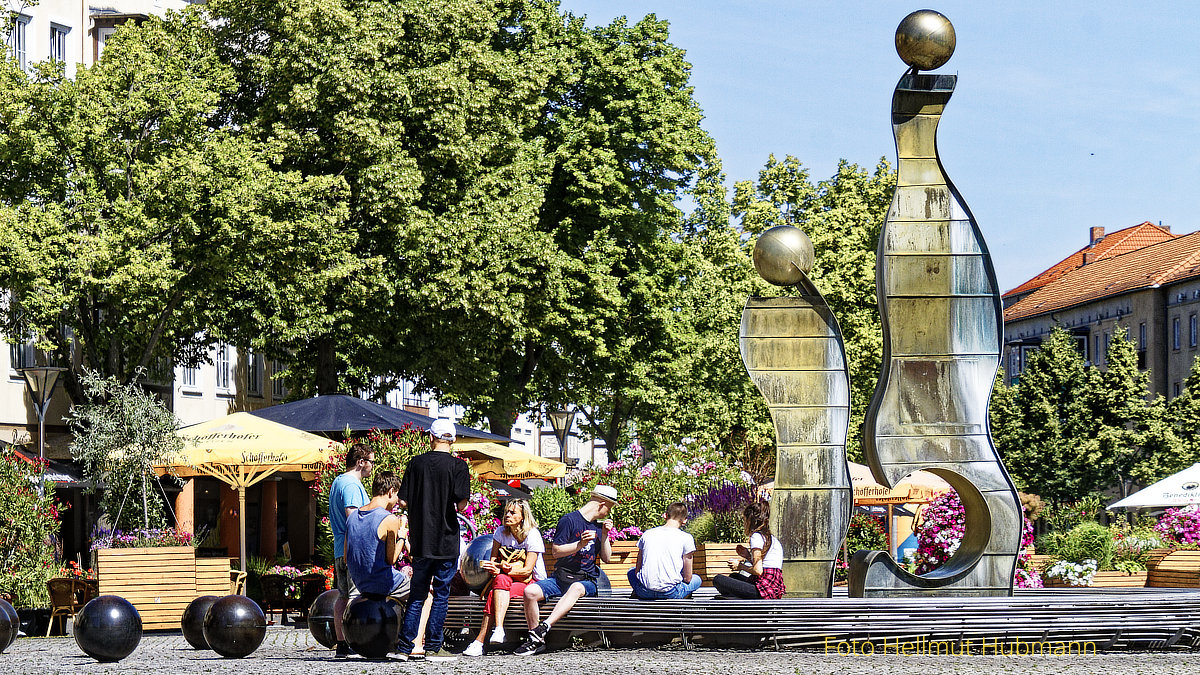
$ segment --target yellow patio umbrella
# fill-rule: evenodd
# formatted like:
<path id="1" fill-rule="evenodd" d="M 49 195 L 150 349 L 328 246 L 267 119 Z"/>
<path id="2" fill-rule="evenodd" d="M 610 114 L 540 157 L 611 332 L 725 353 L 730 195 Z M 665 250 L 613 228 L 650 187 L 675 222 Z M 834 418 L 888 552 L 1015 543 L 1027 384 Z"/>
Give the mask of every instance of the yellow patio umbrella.
<path id="1" fill-rule="evenodd" d="M 876 481 L 869 467 L 853 462 L 848 462 L 854 494 L 854 502 L 861 504 L 896 504 L 928 502 L 939 494 L 950 490 L 951 486 L 939 477 L 927 471 L 917 471 L 901 480 L 892 488 L 887 488 Z"/>
<path id="2" fill-rule="evenodd" d="M 566 465 L 559 461 L 490 442 L 476 442 L 467 444 L 456 444 L 456 454 L 468 462 L 472 468 L 481 478 L 503 480 L 533 478 L 560 478 L 566 475 Z"/>
<path id="3" fill-rule="evenodd" d="M 338 442 L 243 412 L 181 428 L 176 433 L 184 443 L 182 451 L 153 468 L 158 475 L 172 474 L 181 477 L 212 476 L 237 489 L 239 498 L 239 515 L 241 570 L 246 571 L 246 526 L 245 521 L 246 489 L 281 471 L 298 472 L 310 479 L 332 453 L 343 448 Z"/>

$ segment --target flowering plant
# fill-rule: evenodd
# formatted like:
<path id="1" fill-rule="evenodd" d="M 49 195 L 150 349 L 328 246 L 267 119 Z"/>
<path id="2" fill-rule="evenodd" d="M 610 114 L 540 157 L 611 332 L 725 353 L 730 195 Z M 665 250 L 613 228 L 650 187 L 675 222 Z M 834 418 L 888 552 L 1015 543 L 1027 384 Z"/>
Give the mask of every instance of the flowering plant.
<path id="1" fill-rule="evenodd" d="M 1057 578 L 1073 586 L 1091 586 L 1093 578 L 1098 569 L 1097 561 L 1088 559 L 1078 563 L 1062 560 L 1058 561 L 1045 571 L 1045 576 L 1051 578 Z"/>
<path id="2" fill-rule="evenodd" d="M 1180 544 L 1200 544 L 1200 505 L 1194 504 L 1177 508 L 1169 508 L 1153 527 L 1167 541 Z"/>
<path id="3" fill-rule="evenodd" d="M 868 513 L 856 512 L 852 516 L 847 529 L 847 536 L 844 549 L 840 550 L 835 565 L 835 579 L 840 580 L 846 579 L 848 570 L 848 558 L 842 551 L 851 556 L 859 550 L 884 550 L 887 546 L 887 538 L 884 520 Z"/>
<path id="4" fill-rule="evenodd" d="M 634 525 L 626 528 L 616 528 L 609 530 L 608 534 L 609 542 L 630 539 L 638 539 L 644 534 L 643 530 Z"/>
<path id="5" fill-rule="evenodd" d="M 98 528 L 92 532 L 91 543 L 91 550 L 117 548 L 141 548 L 191 546 L 195 546 L 197 539 L 190 533 L 172 528 L 151 529 L 139 529 L 130 531 L 110 530 L 103 528 Z"/>
<path id="6" fill-rule="evenodd" d="M 667 505 L 677 501 L 684 501 L 688 496 L 705 494 L 711 486 L 727 483 L 743 483 L 749 476 L 714 449 L 706 446 L 676 446 L 659 454 L 656 461 L 640 466 L 627 460 L 620 460 L 587 472 L 576 486 L 575 502 L 577 507 L 587 499 L 593 487 L 598 484 L 611 485 L 617 489 L 621 501 L 611 513 L 617 527 L 623 530 L 632 526 L 645 530 L 662 524 Z"/>
<path id="7" fill-rule="evenodd" d="M 78 579 L 93 580 L 97 579 L 97 574 L 93 569 L 89 568 L 85 570 L 78 565 L 75 561 L 69 561 L 67 565 L 59 568 L 58 572 L 58 576 L 74 579 Z"/>
<path id="8" fill-rule="evenodd" d="M 712 514 L 713 521 L 711 541 L 729 543 L 745 541 L 745 526 L 743 512 L 746 506 L 758 499 L 758 492 L 754 485 L 738 482 L 725 482 L 711 486 L 704 494 L 688 496 L 685 500 L 691 518 L 704 513 Z"/>
<path id="9" fill-rule="evenodd" d="M 59 530 L 59 508 L 54 499 L 53 483 L 45 483 L 38 490 L 45 464 L 42 460 L 29 459 L 10 448 L 0 449 L 0 531 L 0 597 L 7 597 L 16 606 L 48 606 L 49 600 L 45 582 L 56 573 L 53 541 Z"/>
<path id="10" fill-rule="evenodd" d="M 958 549 L 965 531 L 966 513 L 958 494 L 952 490 L 937 496 L 922 512 L 923 518 L 917 530 L 918 545 L 915 556 L 916 574 L 925 574 L 942 566 Z"/>

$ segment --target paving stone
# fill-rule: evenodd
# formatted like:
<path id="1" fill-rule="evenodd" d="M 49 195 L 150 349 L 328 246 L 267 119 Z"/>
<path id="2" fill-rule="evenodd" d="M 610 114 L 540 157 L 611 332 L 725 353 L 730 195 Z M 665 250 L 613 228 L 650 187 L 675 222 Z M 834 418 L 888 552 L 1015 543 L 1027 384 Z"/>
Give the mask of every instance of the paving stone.
<path id="1" fill-rule="evenodd" d="M 599 649 L 576 647 L 524 658 L 506 653 L 445 663 L 407 663 L 396 660 L 381 662 L 352 657 L 344 660 L 333 659 L 333 652 L 317 644 L 306 630 L 273 626 L 259 649 L 246 659 L 224 659 L 211 652 L 192 649 L 178 632 L 147 634 L 131 657 L 114 664 L 100 664 L 80 652 L 72 638 L 20 638 L 0 659 L 0 673 L 132 672 L 187 673 L 252 673 L 264 675 L 291 673 L 450 673 L 487 674 L 505 672 L 563 675 L 651 673 L 671 675 L 771 673 L 777 675 L 820 673 L 971 673 L 1009 672 L 1082 675 L 1100 672 L 1129 673 L 1174 673 L 1192 675 L 1200 671 L 1200 651 L 1160 653 L 1133 652 L 1083 656 L 901 655 L 851 655 L 810 651 L 715 649 L 698 648 L 686 650 L 677 644 L 657 649 Z"/>

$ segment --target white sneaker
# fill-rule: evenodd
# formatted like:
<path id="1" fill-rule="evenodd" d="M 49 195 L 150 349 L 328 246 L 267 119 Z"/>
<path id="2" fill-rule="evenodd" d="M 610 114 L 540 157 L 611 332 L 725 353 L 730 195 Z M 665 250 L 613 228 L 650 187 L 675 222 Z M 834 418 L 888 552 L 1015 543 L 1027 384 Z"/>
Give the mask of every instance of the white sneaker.
<path id="1" fill-rule="evenodd" d="M 484 644 L 477 640 L 471 643 L 462 653 L 462 656 L 469 657 L 480 657 L 484 655 Z"/>
<path id="2" fill-rule="evenodd" d="M 496 627 L 493 631 L 489 640 L 489 643 L 494 644 L 503 644 L 506 640 L 506 635 L 504 629 L 501 627 Z"/>

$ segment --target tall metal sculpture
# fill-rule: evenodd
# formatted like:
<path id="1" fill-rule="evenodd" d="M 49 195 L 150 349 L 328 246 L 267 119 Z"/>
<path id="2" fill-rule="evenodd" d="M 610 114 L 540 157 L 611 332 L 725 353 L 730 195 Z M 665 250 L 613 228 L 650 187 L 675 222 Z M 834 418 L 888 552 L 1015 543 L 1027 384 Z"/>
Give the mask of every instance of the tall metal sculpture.
<path id="1" fill-rule="evenodd" d="M 830 597 L 836 558 L 848 527 L 853 494 L 844 450 L 849 418 L 849 382 L 841 330 L 824 299 L 808 277 L 814 258 L 811 241 L 800 229 L 785 225 L 763 232 L 754 249 L 754 265 L 768 282 L 792 288 L 798 295 L 768 298 L 750 297 L 745 307 L 740 330 L 740 351 L 749 375 L 767 401 L 778 439 L 775 485 L 772 498 L 771 527 L 783 549 L 783 576 L 789 597 Z"/>
<path id="2" fill-rule="evenodd" d="M 864 453 L 877 481 L 889 487 L 916 470 L 926 469 L 949 481 L 960 497 L 966 510 L 966 533 L 957 552 L 941 568 L 920 577 L 906 572 L 885 551 L 860 551 L 850 561 L 849 590 L 853 597 L 921 596 L 1010 596 L 1023 516 L 1017 493 L 992 444 L 988 423 L 988 401 L 999 361 L 1002 309 L 994 270 L 980 230 L 940 163 L 936 148 L 936 126 L 956 84 L 956 76 L 919 73 L 943 65 L 953 53 L 955 38 L 952 24 L 939 13 L 924 9 L 907 16 L 897 29 L 896 49 L 912 69 L 902 77 L 893 95 L 892 120 L 898 156 L 898 177 L 894 199 L 878 243 L 877 288 L 884 331 L 883 373 L 866 416 Z"/>

